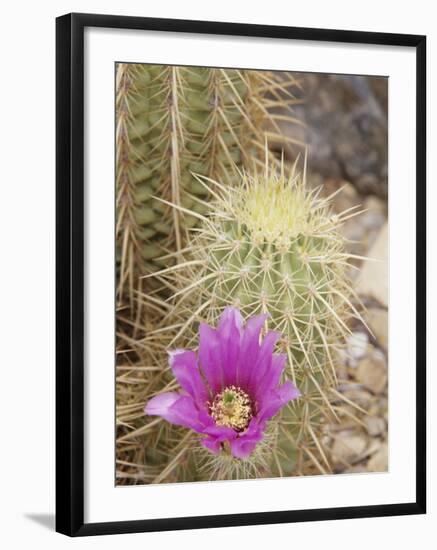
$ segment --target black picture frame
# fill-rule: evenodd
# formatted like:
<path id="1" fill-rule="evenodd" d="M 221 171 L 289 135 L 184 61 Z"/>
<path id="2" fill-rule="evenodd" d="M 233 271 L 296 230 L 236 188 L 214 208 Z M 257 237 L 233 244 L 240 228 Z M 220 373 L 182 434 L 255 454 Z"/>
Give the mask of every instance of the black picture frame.
<path id="1" fill-rule="evenodd" d="M 426 188 L 426 36 L 244 24 L 73 13 L 56 19 L 56 210 L 56 343 L 56 531 L 71 536 L 78 536 L 264 524 L 417 514 L 426 512 L 426 310 Z M 416 246 L 416 350 L 416 498 L 414 502 L 380 505 L 208 516 L 167 518 L 101 523 L 84 523 L 84 235 L 84 31 L 85 27 L 99 27 L 237 36 L 401 46 L 415 49 L 417 65 L 416 84 L 416 164 L 417 229 Z"/>

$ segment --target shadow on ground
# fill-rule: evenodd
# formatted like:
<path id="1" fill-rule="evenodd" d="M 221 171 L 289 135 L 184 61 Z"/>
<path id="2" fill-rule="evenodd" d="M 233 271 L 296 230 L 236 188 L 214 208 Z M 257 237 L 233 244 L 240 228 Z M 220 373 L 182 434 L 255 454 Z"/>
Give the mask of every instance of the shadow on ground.
<path id="1" fill-rule="evenodd" d="M 25 515 L 26 518 L 31 520 L 52 531 L 56 530 L 55 529 L 55 515 L 53 514 L 40 514 L 30 513 Z"/>

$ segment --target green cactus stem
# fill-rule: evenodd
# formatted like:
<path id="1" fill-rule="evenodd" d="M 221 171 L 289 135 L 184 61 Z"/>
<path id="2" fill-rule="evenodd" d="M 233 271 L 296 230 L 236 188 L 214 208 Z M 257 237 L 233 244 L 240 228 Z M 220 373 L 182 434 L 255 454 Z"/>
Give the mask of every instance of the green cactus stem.
<path id="1" fill-rule="evenodd" d="M 336 406 L 332 404 L 332 397 L 338 398 L 336 372 L 338 353 L 344 348 L 346 336 L 350 333 L 349 322 L 353 317 L 362 321 L 358 308 L 362 306 L 348 279 L 349 263 L 354 257 L 346 252 L 346 242 L 340 230 L 345 220 L 359 213 L 354 209 L 335 215 L 330 206 L 331 198 L 320 198 L 320 190 L 309 190 L 304 175 L 297 173 L 295 165 L 289 176 L 270 167 L 267 159 L 265 169 L 252 176 L 243 173 L 240 186 L 231 187 L 196 174 L 196 181 L 208 188 L 214 199 L 209 206 L 210 213 L 202 218 L 202 223 L 192 235 L 182 262 L 160 272 L 160 278 L 166 278 L 173 291 L 172 310 L 167 319 L 177 331 L 170 345 L 188 347 L 193 346 L 197 323 L 202 320 L 215 325 L 224 307 L 231 305 L 239 308 L 246 318 L 261 313 L 269 313 L 266 329 L 279 331 L 283 336 L 279 346 L 288 356 L 288 368 L 286 375 L 302 392 L 303 398 L 284 409 L 278 432 L 274 463 L 279 476 L 292 471 L 299 454 L 311 455 L 321 472 L 329 471 L 329 461 L 323 452 L 321 441 L 323 423 L 337 418 Z"/>
<path id="2" fill-rule="evenodd" d="M 282 135 L 279 124 L 283 119 L 294 121 L 293 117 L 275 112 L 276 107 L 288 107 L 296 101 L 290 92 L 296 84 L 294 77 L 280 73 L 258 71 L 118 63 L 116 73 L 116 132 L 117 148 L 116 171 L 117 203 L 117 248 L 118 280 L 117 291 L 120 304 L 127 294 L 132 307 L 135 292 L 139 287 L 139 277 L 162 268 L 169 260 L 159 258 L 167 253 L 181 252 L 185 246 L 187 229 L 197 224 L 196 214 L 206 214 L 205 202 L 210 197 L 208 189 L 191 176 L 192 171 L 220 181 L 232 187 L 238 179 L 236 169 L 249 168 L 258 163 L 259 153 L 267 136 L 272 143 L 281 144 L 294 141 Z M 179 205 L 180 209 L 172 208 L 169 203 Z"/>

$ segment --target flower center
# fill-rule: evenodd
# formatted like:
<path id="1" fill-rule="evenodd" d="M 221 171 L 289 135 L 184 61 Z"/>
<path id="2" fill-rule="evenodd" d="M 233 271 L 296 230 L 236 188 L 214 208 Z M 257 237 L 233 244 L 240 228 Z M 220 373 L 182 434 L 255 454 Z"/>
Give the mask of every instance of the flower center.
<path id="1" fill-rule="evenodd" d="M 229 427 L 241 432 L 246 429 L 253 415 L 251 400 L 248 395 L 240 388 L 234 386 L 230 386 L 225 388 L 222 392 L 216 395 L 210 407 L 211 416 L 215 421 L 217 425 Z"/>

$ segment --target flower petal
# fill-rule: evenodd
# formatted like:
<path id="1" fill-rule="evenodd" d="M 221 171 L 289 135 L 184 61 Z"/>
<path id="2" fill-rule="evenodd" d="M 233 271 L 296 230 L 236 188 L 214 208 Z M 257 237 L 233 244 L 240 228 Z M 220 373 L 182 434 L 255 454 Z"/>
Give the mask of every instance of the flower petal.
<path id="1" fill-rule="evenodd" d="M 169 422 L 174 424 L 183 426 L 194 430 L 201 433 L 205 426 L 204 422 L 193 400 L 190 396 L 181 395 L 175 392 L 166 392 L 152 398 L 147 404 L 145 408 L 146 415 L 160 416 Z"/>
<path id="2" fill-rule="evenodd" d="M 264 423 L 260 424 L 255 417 L 251 421 L 247 430 L 237 438 L 231 441 L 231 452 L 234 457 L 241 459 L 245 459 L 252 453 L 256 446 L 263 438 Z"/>
<path id="3" fill-rule="evenodd" d="M 199 357 L 201 368 L 213 393 L 218 393 L 221 389 L 223 385 L 223 379 L 221 357 L 220 340 L 216 330 L 215 330 L 205 323 L 201 323 L 199 327 Z"/>
<path id="4" fill-rule="evenodd" d="M 199 407 L 205 407 L 208 400 L 208 392 L 202 379 L 198 368 L 196 355 L 193 351 L 179 350 L 169 351 L 169 364 L 176 378 L 180 385 L 194 400 Z"/>
<path id="5" fill-rule="evenodd" d="M 167 413 L 170 408 L 180 397 L 179 393 L 173 392 L 166 392 L 158 395 L 149 400 L 144 409 L 145 414 L 154 416 L 155 415 L 160 416 Z"/>
<path id="6" fill-rule="evenodd" d="M 241 342 L 240 357 L 236 378 L 236 385 L 245 389 L 249 380 L 251 371 L 255 363 L 259 351 L 260 345 L 259 340 L 262 327 L 268 317 L 267 313 L 252 317 L 248 320 L 245 326 Z"/>
<path id="7" fill-rule="evenodd" d="M 222 335 L 229 334 L 235 326 L 241 335 L 243 331 L 243 319 L 241 314 L 239 310 L 235 307 L 228 306 L 224 310 L 220 317 L 219 325 L 218 326 L 218 330 Z"/>
<path id="8" fill-rule="evenodd" d="M 279 332 L 271 331 L 266 334 L 259 349 L 256 360 L 249 377 L 247 384 L 247 389 L 254 394 L 256 390 L 257 385 L 262 379 L 271 367 L 274 347 L 281 336 Z"/>
<path id="9" fill-rule="evenodd" d="M 237 433 L 231 428 L 223 426 L 212 425 L 207 427 L 202 432 L 208 436 L 200 442 L 205 446 L 205 447 L 215 453 L 219 452 L 221 448 L 221 443 L 225 441 L 232 441 L 237 437 Z"/>
<path id="10" fill-rule="evenodd" d="M 223 385 L 228 386 L 236 383 L 236 375 L 240 349 L 240 343 L 243 332 L 243 319 L 238 309 L 231 307 L 226 307 L 221 316 L 219 325 L 217 331 L 220 339 L 221 359 L 223 379 Z"/>
<path id="11" fill-rule="evenodd" d="M 221 448 L 221 443 L 219 440 L 212 438 L 208 437 L 201 440 L 201 444 L 211 452 L 214 454 L 218 454 L 220 452 Z"/>
<path id="12" fill-rule="evenodd" d="M 254 394 L 255 398 L 258 402 L 262 401 L 263 396 L 275 389 L 278 385 L 287 360 L 287 354 L 274 354 L 272 357 L 270 366 L 264 376 L 259 380 L 257 382 Z"/>
<path id="13" fill-rule="evenodd" d="M 290 401 L 295 399 L 301 395 L 300 391 L 297 388 L 291 381 L 288 381 L 280 387 L 264 395 L 260 404 L 260 410 L 257 416 L 258 420 L 264 421 L 269 419 L 276 415 L 278 411 Z"/>
<path id="14" fill-rule="evenodd" d="M 230 440 L 234 439 L 238 435 L 231 427 L 221 426 L 215 424 L 206 427 L 203 431 L 203 433 L 212 437 L 217 438 L 221 441 Z"/>

